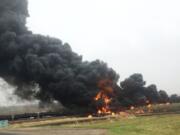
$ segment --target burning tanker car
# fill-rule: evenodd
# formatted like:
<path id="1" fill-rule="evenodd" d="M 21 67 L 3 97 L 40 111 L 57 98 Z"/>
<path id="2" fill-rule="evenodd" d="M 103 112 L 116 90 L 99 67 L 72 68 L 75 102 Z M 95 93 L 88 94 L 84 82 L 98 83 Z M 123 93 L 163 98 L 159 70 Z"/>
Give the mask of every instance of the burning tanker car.
<path id="1" fill-rule="evenodd" d="M 108 94 L 108 87 L 104 89 L 104 85 L 109 85 L 109 83 L 114 87 L 118 87 L 116 86 L 119 76 L 113 69 L 108 67 L 106 63 L 98 60 L 92 62 L 82 61 L 82 56 L 78 55 L 77 53 L 73 52 L 71 48 L 67 43 L 63 43 L 61 40 L 53 38 L 35 34 L 28 30 L 26 26 L 26 18 L 29 16 L 27 8 L 27 0 L 0 0 L 0 76 L 4 78 L 7 82 L 17 87 L 15 94 L 25 99 L 38 99 L 44 102 L 51 102 L 55 100 L 61 102 L 65 106 L 69 107 L 76 106 L 83 108 L 98 108 L 95 104 L 93 99 L 102 88 L 105 91 L 97 95 L 104 98 L 106 92 Z M 111 99 L 106 99 L 105 102 L 108 110 L 108 105 Z M 104 80 L 109 80 L 107 81 L 103 81 Z M 101 86 L 102 80 L 103 82 Z"/>
<path id="2" fill-rule="evenodd" d="M 97 102 L 101 101 L 101 105 L 97 108 L 98 112 L 96 113 L 101 114 L 109 114 L 113 113 L 111 111 L 110 104 L 111 104 L 114 97 L 114 92 L 112 87 L 113 85 L 111 80 L 101 80 L 100 82 L 99 80 L 98 87 L 100 90 L 95 97 L 94 100 Z"/>

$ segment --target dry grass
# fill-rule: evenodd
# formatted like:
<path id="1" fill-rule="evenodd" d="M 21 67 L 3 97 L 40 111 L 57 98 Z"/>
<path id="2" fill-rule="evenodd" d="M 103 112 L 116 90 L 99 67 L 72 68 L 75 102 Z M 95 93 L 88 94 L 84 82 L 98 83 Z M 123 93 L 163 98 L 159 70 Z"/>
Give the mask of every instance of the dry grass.
<path id="1" fill-rule="evenodd" d="M 76 125 L 72 125 L 60 126 L 60 128 L 79 128 L 98 129 L 102 128 L 108 130 L 109 135 L 180 135 L 180 116 L 179 114 L 175 115 L 176 114 L 170 114 L 172 115 L 155 116 L 141 117 L 126 119 L 120 119 L 117 121 L 112 121 L 114 120 L 99 122 L 91 123 L 87 123 Z"/>
<path id="2" fill-rule="evenodd" d="M 100 121 L 93 121 L 81 123 L 77 123 L 65 125 L 60 125 L 52 126 L 51 124 L 47 126 L 31 128 L 22 128 L 12 127 L 6 130 L 3 130 L 3 132 L 10 133 L 15 133 L 21 135 L 38 135 L 42 134 L 47 135 L 55 135 L 59 134 L 64 135 L 112 135 L 180 135 L 180 114 L 171 114 L 167 115 L 155 116 L 137 117 L 133 117 L 131 116 L 126 118 L 112 119 Z M 57 119 L 56 122 L 58 121 L 59 122 L 64 120 Z M 70 117 L 69 120 L 73 120 Z M 29 126 L 31 126 L 35 123 L 30 123 L 33 124 Z M 2 131 L 1 129 L 0 134 Z M 48 121 L 51 122 L 53 121 Z M 23 126 L 25 125 L 20 125 Z"/>

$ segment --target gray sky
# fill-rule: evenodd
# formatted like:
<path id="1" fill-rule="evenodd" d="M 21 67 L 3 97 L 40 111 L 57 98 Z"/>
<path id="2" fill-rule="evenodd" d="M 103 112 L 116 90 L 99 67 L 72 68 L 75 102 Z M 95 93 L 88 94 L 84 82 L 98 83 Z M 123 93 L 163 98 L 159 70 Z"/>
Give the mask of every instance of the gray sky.
<path id="1" fill-rule="evenodd" d="M 34 32 L 59 38 L 63 41 L 69 43 L 74 51 L 83 55 L 83 60 L 91 60 L 100 59 L 108 63 L 109 66 L 114 68 L 121 76 L 120 81 L 134 73 L 142 73 L 148 84 L 154 83 L 159 87 L 157 88 L 166 90 L 169 94 L 176 93 L 180 94 L 180 18 L 180 4 L 179 0 L 29 0 L 29 9 L 30 17 L 28 20 L 28 28 Z"/>

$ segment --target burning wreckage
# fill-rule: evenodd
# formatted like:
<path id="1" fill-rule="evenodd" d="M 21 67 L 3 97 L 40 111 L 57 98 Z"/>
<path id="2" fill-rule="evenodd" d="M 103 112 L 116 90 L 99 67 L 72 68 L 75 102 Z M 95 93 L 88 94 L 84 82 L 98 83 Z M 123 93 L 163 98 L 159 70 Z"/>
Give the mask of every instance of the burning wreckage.
<path id="1" fill-rule="evenodd" d="M 27 0 L 0 0 L 0 76 L 10 84 L 16 87 L 15 94 L 24 99 L 30 100 L 37 99 L 44 103 L 50 103 L 48 102 L 58 101 L 68 108 L 82 108 L 88 112 L 100 114 L 114 114 L 113 110 L 118 111 L 122 110 L 120 108 L 136 105 L 145 105 L 147 100 L 149 100 L 153 103 L 162 102 L 167 102 L 168 97 L 165 91 L 157 91 L 156 85 L 151 85 L 145 88 L 145 82 L 141 74 L 134 74 L 121 83 L 121 87 L 117 84 L 119 76 L 113 69 L 108 67 L 107 64 L 99 60 L 96 60 L 91 62 L 83 61 L 81 56 L 74 52 L 72 50 L 69 44 L 61 42 L 61 40 L 37 34 L 33 34 L 26 26 L 26 18 L 29 16 L 27 8 L 28 5 Z"/>
<path id="2" fill-rule="evenodd" d="M 112 113 L 110 109 L 110 106 L 109 106 L 112 100 L 112 99 L 113 98 L 109 97 L 113 95 L 113 90 L 111 86 L 112 86 L 112 81 L 108 80 L 101 80 L 98 84 L 98 86 L 100 90 L 96 96 L 95 96 L 94 100 L 98 102 L 100 99 L 102 102 L 102 104 L 100 108 L 98 108 L 98 112 L 96 113 L 101 114 L 110 114 Z"/>
<path id="3" fill-rule="evenodd" d="M 99 90 L 97 83 L 98 82 L 105 78 L 106 79 L 110 80 L 115 84 L 120 76 L 112 69 L 108 67 L 106 63 L 98 60 L 92 62 L 82 61 L 82 58 L 83 57 L 72 51 L 71 47 L 67 44 L 58 39 L 43 36 L 38 34 L 34 34 L 26 28 L 26 17 L 29 16 L 27 8 L 27 0 L 0 0 L 0 76 L 10 84 L 16 86 L 15 94 L 24 99 L 30 100 L 37 99 L 45 103 L 52 102 L 55 100 L 62 103 L 66 107 L 76 106 L 82 108 L 89 108 L 93 107 L 92 102 L 94 96 Z"/>

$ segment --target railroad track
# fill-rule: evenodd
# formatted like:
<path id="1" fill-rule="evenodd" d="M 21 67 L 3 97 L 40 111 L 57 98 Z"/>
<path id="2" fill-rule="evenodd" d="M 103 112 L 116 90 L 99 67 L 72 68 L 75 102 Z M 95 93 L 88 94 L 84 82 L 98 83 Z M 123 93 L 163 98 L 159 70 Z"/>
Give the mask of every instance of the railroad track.
<path id="1" fill-rule="evenodd" d="M 34 120 L 28 119 L 24 120 L 10 121 L 10 125 L 17 125 L 25 127 L 38 126 L 42 126 L 55 125 L 74 124 L 76 124 L 84 122 L 89 122 L 105 120 L 113 120 L 113 119 L 115 120 L 126 116 L 116 115 L 115 116 L 107 115 L 109 116 L 92 117 L 91 118 L 85 117 L 53 117 L 49 118 L 33 119 Z M 180 111 L 176 112 L 171 112 L 155 113 L 138 114 L 134 115 L 135 114 L 129 114 L 129 116 L 126 117 L 135 116 L 136 117 L 140 117 L 160 115 L 178 114 L 180 114 Z"/>
<path id="2" fill-rule="evenodd" d="M 65 118 L 63 119 L 59 118 L 49 119 L 42 119 L 30 121 L 31 120 L 23 121 L 24 122 L 20 121 L 22 122 L 16 121 L 15 123 L 15 121 L 10 123 L 11 126 L 18 127 L 36 127 L 41 126 L 58 125 L 73 124 L 77 124 L 85 122 L 90 122 L 97 121 L 108 120 L 117 119 L 117 117 L 115 116 L 105 116 L 101 117 L 94 117 L 90 118 L 86 117 L 74 118 L 76 117 L 72 118 Z"/>

